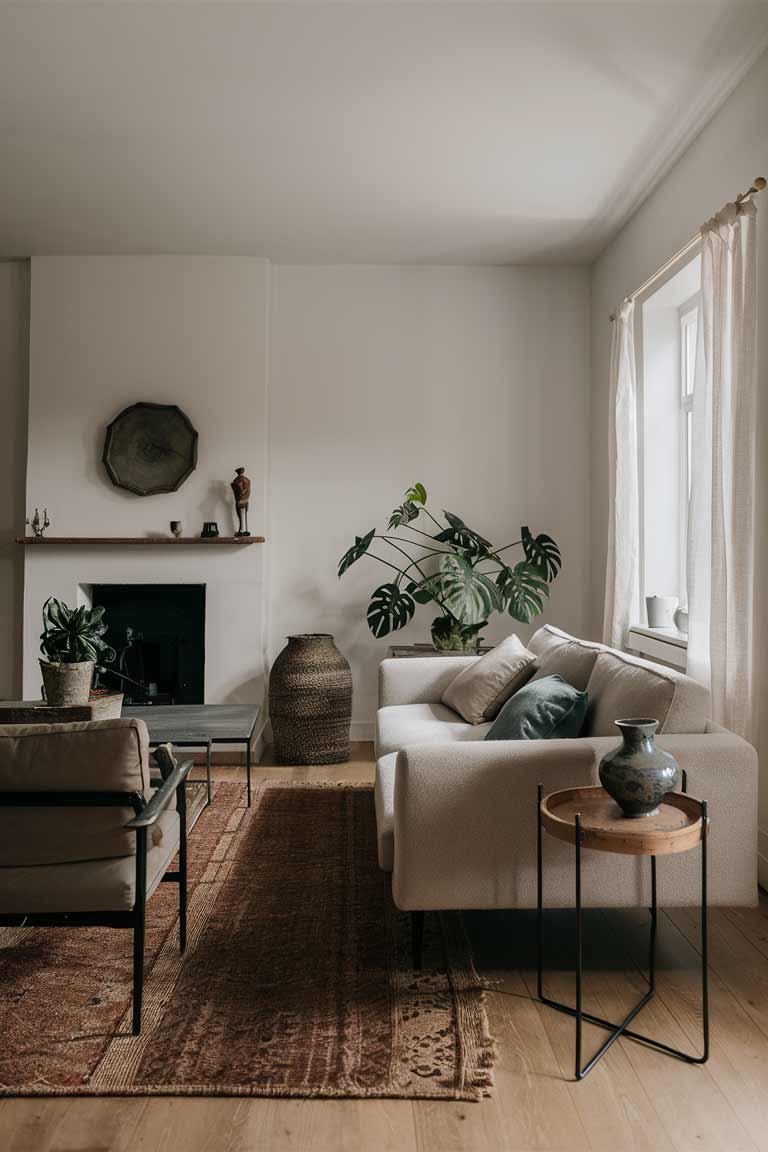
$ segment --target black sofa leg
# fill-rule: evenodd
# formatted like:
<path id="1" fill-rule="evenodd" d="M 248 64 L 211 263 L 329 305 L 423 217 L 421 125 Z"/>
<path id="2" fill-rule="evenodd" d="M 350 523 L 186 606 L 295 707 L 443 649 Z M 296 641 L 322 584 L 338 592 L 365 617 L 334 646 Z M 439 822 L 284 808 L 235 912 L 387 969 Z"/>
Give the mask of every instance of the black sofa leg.
<path id="1" fill-rule="evenodd" d="M 421 970 L 423 963 L 423 947 L 424 919 L 425 913 L 422 911 L 413 911 L 411 915 L 412 945 L 413 964 L 417 970 Z"/>

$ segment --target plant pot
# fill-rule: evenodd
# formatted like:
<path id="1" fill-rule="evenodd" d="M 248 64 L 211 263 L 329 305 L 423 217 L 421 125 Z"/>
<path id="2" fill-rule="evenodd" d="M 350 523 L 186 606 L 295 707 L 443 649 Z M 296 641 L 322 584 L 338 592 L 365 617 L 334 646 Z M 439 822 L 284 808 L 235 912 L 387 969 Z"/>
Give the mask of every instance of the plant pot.
<path id="1" fill-rule="evenodd" d="M 627 818 L 634 818 L 655 815 L 665 794 L 677 787 L 679 769 L 675 757 L 655 746 L 655 737 L 658 721 L 649 717 L 614 721 L 622 734 L 623 742 L 619 747 L 603 756 L 599 768 L 599 778 L 603 787 L 619 805 Z"/>
<path id="2" fill-rule="evenodd" d="M 50 663 L 40 658 L 39 660 L 43 681 L 44 696 L 47 703 L 53 706 L 88 705 L 94 670 L 94 661 L 67 663 Z"/>
<path id="3" fill-rule="evenodd" d="M 431 627 L 431 637 L 434 648 L 439 651 L 476 654 L 479 642 L 478 628 L 474 626 L 455 625 L 451 627 L 445 616 L 435 618 Z"/>
<path id="4" fill-rule="evenodd" d="M 99 720 L 115 719 L 121 717 L 124 693 L 120 692 L 103 692 L 98 690 L 90 694 L 89 700 L 92 710 L 92 719 Z"/>
<path id="5" fill-rule="evenodd" d="M 348 662 L 335 646 L 333 635 L 325 634 L 306 634 L 288 637 L 288 644 L 278 656 L 271 670 L 269 681 L 269 706 L 276 760 L 284 764 L 327 764 L 348 762 L 350 753 L 350 728 L 352 701 L 352 675 Z"/>

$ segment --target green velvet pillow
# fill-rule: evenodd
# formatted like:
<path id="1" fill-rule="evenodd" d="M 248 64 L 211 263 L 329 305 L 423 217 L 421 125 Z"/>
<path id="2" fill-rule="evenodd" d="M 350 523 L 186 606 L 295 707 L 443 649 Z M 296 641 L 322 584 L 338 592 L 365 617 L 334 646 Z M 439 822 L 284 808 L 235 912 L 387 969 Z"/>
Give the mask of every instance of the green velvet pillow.
<path id="1" fill-rule="evenodd" d="M 585 720 L 588 698 L 586 692 L 575 689 L 558 675 L 552 675 L 530 682 L 520 689 L 505 703 L 485 737 L 486 740 L 540 740 L 579 737 Z"/>

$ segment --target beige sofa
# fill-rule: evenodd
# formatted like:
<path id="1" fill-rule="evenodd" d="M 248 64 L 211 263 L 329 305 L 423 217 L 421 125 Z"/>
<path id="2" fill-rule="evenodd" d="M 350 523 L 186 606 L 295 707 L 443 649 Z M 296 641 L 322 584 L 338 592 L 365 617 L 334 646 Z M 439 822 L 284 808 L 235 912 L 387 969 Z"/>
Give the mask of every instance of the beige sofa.
<path id="1" fill-rule="evenodd" d="M 709 802 L 712 825 L 709 846 L 710 904 L 751 906 L 757 899 L 757 756 L 751 744 L 708 721 L 708 694 L 700 684 L 676 671 L 597 644 L 582 641 L 548 625 L 539 629 L 527 646 L 537 654 L 537 677 L 557 673 L 590 696 L 585 734 L 577 739 L 542 741 L 483 741 L 490 724 L 470 725 L 439 701 L 446 686 L 474 657 L 391 659 L 381 662 L 377 728 L 376 809 L 380 866 L 391 873 L 394 902 L 402 909 L 530 908 L 536 906 L 536 786 L 541 781 L 546 792 L 565 787 L 598 783 L 598 765 L 605 752 L 617 744 L 616 718 L 651 715 L 659 720 L 659 745 L 673 754 L 686 775 L 688 792 Z M 596 906 L 640 906 L 649 903 L 648 871 L 641 860 L 586 852 L 584 856 L 584 903 Z M 662 859 L 658 871 L 659 901 L 669 906 L 700 905 L 699 852 Z M 551 906 L 573 906 L 573 851 L 566 845 L 545 837 L 545 903 Z"/>

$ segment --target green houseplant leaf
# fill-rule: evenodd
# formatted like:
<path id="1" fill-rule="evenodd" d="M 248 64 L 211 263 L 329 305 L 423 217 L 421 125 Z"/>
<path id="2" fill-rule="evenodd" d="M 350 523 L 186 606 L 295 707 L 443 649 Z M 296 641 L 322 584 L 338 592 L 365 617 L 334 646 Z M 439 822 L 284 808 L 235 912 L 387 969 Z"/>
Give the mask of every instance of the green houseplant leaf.
<path id="1" fill-rule="evenodd" d="M 388 524 L 388 530 L 392 530 L 408 524 L 419 516 L 419 510 L 413 502 L 406 500 L 402 505 L 392 511 Z"/>
<path id="2" fill-rule="evenodd" d="M 553 581 L 557 576 L 562 564 L 561 553 L 555 541 L 549 536 L 545 534 L 540 534 L 534 537 L 530 532 L 527 526 L 522 526 L 521 531 L 521 537 L 526 560 L 533 566 L 539 569 L 543 577 L 549 582 Z"/>
<path id="3" fill-rule="evenodd" d="M 427 501 L 427 494 L 424 485 L 420 483 L 417 483 L 405 493 L 404 499 L 406 503 L 418 503 L 424 505 Z"/>
<path id="4" fill-rule="evenodd" d="M 493 545 L 478 533 L 468 527 L 461 518 L 448 511 L 444 510 L 444 515 L 450 527 L 436 534 L 434 539 L 438 541 L 466 551 L 472 554 L 489 552 Z"/>
<path id="5" fill-rule="evenodd" d="M 103 621 L 104 607 L 90 609 L 83 605 L 73 610 L 63 603 L 52 597 L 45 602 L 43 609 L 43 632 L 41 636 L 41 650 L 46 659 L 53 663 L 70 663 L 101 660 L 107 663 L 115 659 L 115 651 L 102 639 L 108 628 Z"/>
<path id="6" fill-rule="evenodd" d="M 375 528 L 361 537 L 355 536 L 355 542 L 347 551 L 340 560 L 338 568 L 338 574 L 339 578 L 362 556 L 366 553 L 375 535 Z"/>
<path id="7" fill-rule="evenodd" d="M 454 616 L 464 624 L 485 623 L 492 612 L 502 607 L 502 598 L 498 588 L 490 577 L 476 570 L 464 554 L 441 556 L 440 567 L 440 599 Z"/>
<path id="8" fill-rule="evenodd" d="M 415 602 L 413 596 L 403 590 L 395 583 L 387 583 L 374 590 L 367 612 L 368 626 L 375 637 L 379 638 L 403 627 L 412 619 L 415 611 Z"/>
<path id="9" fill-rule="evenodd" d="M 525 561 L 521 561 L 513 568 L 505 568 L 497 578 L 497 584 L 510 616 L 523 623 L 529 623 L 543 610 L 545 598 L 549 595 L 549 588 L 539 569 Z"/>

